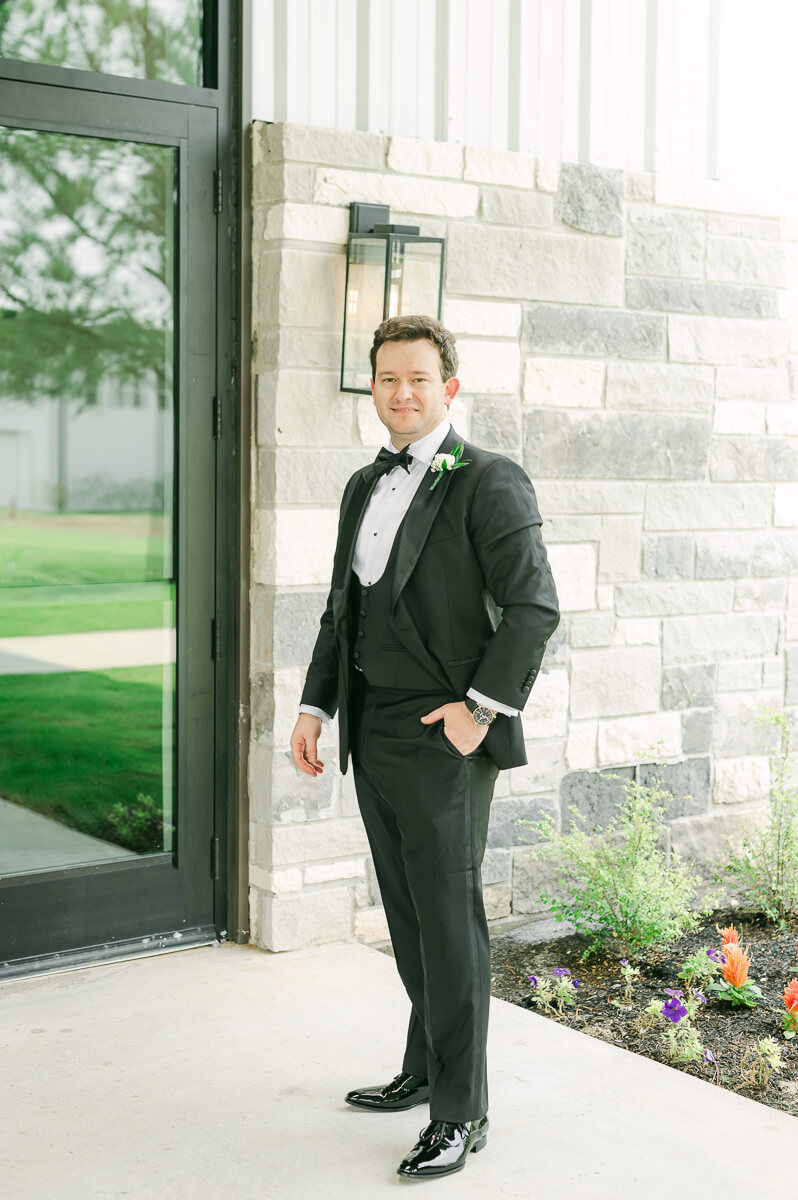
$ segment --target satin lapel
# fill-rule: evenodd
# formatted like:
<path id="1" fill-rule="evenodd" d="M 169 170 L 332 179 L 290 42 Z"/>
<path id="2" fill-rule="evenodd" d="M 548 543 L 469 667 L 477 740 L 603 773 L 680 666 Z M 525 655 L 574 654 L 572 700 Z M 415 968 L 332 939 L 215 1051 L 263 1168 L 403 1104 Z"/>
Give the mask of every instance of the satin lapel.
<path id="1" fill-rule="evenodd" d="M 436 475 L 428 468 L 424 479 L 415 493 L 399 529 L 393 586 L 391 612 L 395 608 L 398 597 L 411 574 L 445 496 L 453 472 L 443 472 L 443 478 L 433 487 Z M 458 442 L 465 440 L 451 427 L 436 453 L 450 453 Z"/>
<path id="2" fill-rule="evenodd" d="M 337 585 L 342 588 L 348 586 L 350 577 L 357 535 L 362 518 L 375 481 L 371 476 L 369 463 L 356 482 L 345 512 L 342 517 L 341 531 L 338 542 L 338 551 L 336 567 L 336 575 Z"/>

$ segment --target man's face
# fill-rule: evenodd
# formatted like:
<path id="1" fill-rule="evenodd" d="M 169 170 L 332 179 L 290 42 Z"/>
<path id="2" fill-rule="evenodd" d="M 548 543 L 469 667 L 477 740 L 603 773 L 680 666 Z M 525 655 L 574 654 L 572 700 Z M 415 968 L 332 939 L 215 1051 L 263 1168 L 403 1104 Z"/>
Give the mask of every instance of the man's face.
<path id="1" fill-rule="evenodd" d="M 448 406 L 459 388 L 459 381 L 455 376 L 444 383 L 441 374 L 441 359 L 439 349 L 426 338 L 412 341 L 388 341 L 379 346 L 376 357 L 376 379 L 371 379 L 371 389 L 379 418 L 390 431 L 393 443 L 400 449 L 424 436 L 437 426 L 447 414 Z"/>

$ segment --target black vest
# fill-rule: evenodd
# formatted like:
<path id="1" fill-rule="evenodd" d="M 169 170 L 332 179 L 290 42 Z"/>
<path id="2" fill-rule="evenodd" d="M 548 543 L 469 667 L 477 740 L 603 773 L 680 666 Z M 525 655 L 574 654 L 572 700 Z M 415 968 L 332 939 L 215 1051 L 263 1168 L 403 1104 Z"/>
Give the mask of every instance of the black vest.
<path id="1" fill-rule="evenodd" d="M 349 602 L 350 653 L 353 666 L 362 670 L 370 686 L 425 692 L 441 692 L 441 682 L 429 673 L 423 665 L 408 652 L 392 633 L 390 626 L 391 598 L 396 556 L 401 525 L 397 531 L 385 569 L 381 577 L 373 584 L 364 587 L 353 568 L 351 575 Z"/>

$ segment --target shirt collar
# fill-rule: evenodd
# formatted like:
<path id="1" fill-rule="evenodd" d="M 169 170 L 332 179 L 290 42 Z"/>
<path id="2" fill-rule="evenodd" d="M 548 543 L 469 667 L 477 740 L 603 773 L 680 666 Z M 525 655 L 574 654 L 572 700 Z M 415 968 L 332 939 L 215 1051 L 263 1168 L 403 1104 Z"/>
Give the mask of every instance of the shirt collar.
<path id="1" fill-rule="evenodd" d="M 408 445 L 408 453 L 414 458 L 426 463 L 430 463 L 449 431 L 451 423 L 447 414 L 436 428 L 423 437 Z M 395 453 L 399 448 L 394 445 L 390 438 L 387 448 Z"/>

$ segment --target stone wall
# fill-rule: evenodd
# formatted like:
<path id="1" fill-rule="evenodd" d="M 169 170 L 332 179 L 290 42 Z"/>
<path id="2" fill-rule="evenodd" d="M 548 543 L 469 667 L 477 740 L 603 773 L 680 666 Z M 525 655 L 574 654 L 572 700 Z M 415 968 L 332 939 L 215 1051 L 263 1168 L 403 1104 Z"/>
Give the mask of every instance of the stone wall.
<path id="1" fill-rule="evenodd" d="M 707 860 L 764 812 L 773 731 L 755 724 L 757 705 L 798 710 L 798 407 L 795 390 L 798 314 L 795 296 L 798 219 L 791 200 L 720 185 L 543 161 L 519 154 L 313 127 L 255 123 L 253 135 L 253 370 L 254 386 L 250 796 L 252 939 L 274 950 L 355 936 L 372 941 L 388 935 L 349 772 L 339 775 L 334 724 L 321 735 L 322 776 L 312 781 L 293 768 L 288 745 L 307 664 L 328 590 L 341 493 L 349 474 L 374 456 L 386 436 L 369 397 L 338 392 L 348 205 L 352 199 L 390 204 L 392 218 L 447 238 L 444 321 L 457 334 L 461 383 L 451 420 L 467 438 L 521 462 L 534 482 L 563 615 L 523 714 L 529 764 L 498 775 L 483 876 L 489 916 L 543 911 L 536 897 L 543 877 L 530 861 L 521 819 L 551 812 L 567 827 L 570 803 L 605 824 L 622 787 L 601 773 L 649 779 L 657 763 L 674 794 L 668 834 L 675 849 Z"/>

